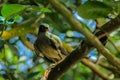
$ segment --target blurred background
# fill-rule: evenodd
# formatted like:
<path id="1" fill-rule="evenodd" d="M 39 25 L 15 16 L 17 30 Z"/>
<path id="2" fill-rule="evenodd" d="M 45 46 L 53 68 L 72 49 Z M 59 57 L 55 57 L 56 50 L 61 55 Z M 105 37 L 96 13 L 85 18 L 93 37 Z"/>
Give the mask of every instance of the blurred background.
<path id="1" fill-rule="evenodd" d="M 36 56 L 34 51 L 33 44 L 37 37 L 37 34 L 40 23 L 46 23 L 50 25 L 50 29 L 51 33 L 55 34 L 60 37 L 61 40 L 67 44 L 69 44 L 73 49 L 77 48 L 80 44 L 85 38 L 83 34 L 79 33 L 72 28 L 71 26 L 58 11 L 57 13 L 54 8 L 45 0 L 0 0 L 0 8 L 1 12 L 0 21 L 0 70 L 0 80 L 38 80 L 43 76 L 44 72 L 50 65 L 51 64 L 45 61 L 45 60 L 41 58 Z M 92 32 L 93 32 L 107 22 L 116 17 L 120 10 L 119 1 L 115 0 L 95 0 L 95 2 L 92 2 L 88 0 L 57 0 L 59 1 L 70 10 L 76 20 L 83 24 L 81 25 L 87 28 Z M 101 77 L 97 76 L 95 78 L 95 73 L 87 66 L 83 63 L 78 62 L 61 77 L 61 80 L 103 80 Z M 118 29 L 112 33 L 108 36 L 109 38 L 107 44 L 106 42 L 106 46 L 115 56 L 120 57 L 119 52 L 120 54 L 120 39 L 119 34 L 120 36 L 120 30 Z M 94 49 L 86 56 L 94 63 L 96 63 L 99 57 L 96 49 Z M 110 71 L 99 65 L 100 66 L 95 66 L 104 71 L 104 73 L 109 74 L 110 77 L 115 77 L 119 79 L 120 75 L 116 74 L 114 74 Z M 102 60 L 107 64 L 108 64 L 103 56 L 102 55 Z"/>

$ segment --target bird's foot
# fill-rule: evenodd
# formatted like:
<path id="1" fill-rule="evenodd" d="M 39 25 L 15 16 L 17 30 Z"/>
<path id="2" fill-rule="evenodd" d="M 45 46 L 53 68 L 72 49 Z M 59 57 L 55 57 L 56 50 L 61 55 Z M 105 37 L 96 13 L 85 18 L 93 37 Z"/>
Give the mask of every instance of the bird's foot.
<path id="1" fill-rule="evenodd" d="M 55 67 L 55 64 L 52 64 L 52 65 L 48 67 L 45 71 L 44 76 L 48 76 L 48 75 L 51 70 L 51 69 Z"/>
<path id="2" fill-rule="evenodd" d="M 59 61 L 55 63 L 50 65 L 45 71 L 44 75 L 47 79 L 47 77 L 49 74 L 49 73 L 51 70 L 52 69 L 58 64 L 61 62 Z"/>

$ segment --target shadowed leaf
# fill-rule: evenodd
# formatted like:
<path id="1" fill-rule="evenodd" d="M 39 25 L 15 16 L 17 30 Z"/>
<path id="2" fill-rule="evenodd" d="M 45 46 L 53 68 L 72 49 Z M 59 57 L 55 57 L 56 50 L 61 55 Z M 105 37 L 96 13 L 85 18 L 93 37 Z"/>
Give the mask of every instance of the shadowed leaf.
<path id="1" fill-rule="evenodd" d="M 90 19 L 90 18 L 94 19 L 102 17 L 107 17 L 110 12 L 111 14 L 112 9 L 113 8 L 104 3 L 96 1 L 87 1 L 87 2 L 82 5 L 81 4 L 78 8 L 78 11 L 79 15 L 85 18 Z"/>

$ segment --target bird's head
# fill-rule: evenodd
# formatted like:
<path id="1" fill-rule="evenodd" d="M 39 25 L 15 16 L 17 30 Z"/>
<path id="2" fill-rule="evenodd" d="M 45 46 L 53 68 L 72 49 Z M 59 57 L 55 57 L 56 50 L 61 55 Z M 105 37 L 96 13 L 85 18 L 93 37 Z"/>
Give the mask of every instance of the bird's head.
<path id="1" fill-rule="evenodd" d="M 42 32 L 46 32 L 50 31 L 49 25 L 45 23 L 42 23 L 39 27 L 39 33 Z"/>

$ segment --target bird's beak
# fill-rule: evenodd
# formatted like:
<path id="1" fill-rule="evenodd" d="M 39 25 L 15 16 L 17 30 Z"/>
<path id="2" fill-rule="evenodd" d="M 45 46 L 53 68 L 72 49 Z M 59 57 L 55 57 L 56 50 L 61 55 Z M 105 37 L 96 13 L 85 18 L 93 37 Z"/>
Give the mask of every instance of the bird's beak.
<path id="1" fill-rule="evenodd" d="M 47 28 L 46 31 L 50 32 L 50 28 Z"/>

